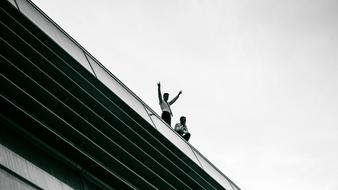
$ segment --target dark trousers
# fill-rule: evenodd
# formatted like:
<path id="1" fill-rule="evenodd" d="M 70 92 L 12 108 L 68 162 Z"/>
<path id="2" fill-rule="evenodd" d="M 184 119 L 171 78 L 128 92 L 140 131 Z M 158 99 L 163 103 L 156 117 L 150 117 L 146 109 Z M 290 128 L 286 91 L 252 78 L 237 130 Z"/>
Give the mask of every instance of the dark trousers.
<path id="1" fill-rule="evenodd" d="M 190 138 L 191 134 L 189 133 L 178 132 L 187 142 Z"/>
<path id="2" fill-rule="evenodd" d="M 161 117 L 170 127 L 171 125 L 171 114 L 169 112 L 165 111 L 163 112 L 162 113 Z"/>

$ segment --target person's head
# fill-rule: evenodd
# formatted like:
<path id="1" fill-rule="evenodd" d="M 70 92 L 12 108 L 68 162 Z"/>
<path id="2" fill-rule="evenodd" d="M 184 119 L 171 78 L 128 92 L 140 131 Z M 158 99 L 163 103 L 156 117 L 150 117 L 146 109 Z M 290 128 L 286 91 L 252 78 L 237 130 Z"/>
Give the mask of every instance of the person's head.
<path id="1" fill-rule="evenodd" d="M 164 93 L 163 95 L 163 99 L 166 101 L 168 101 L 169 97 L 169 94 L 168 93 Z"/>
<path id="2" fill-rule="evenodd" d="M 185 116 L 181 116 L 180 119 L 180 123 L 184 125 L 186 122 L 186 117 Z"/>

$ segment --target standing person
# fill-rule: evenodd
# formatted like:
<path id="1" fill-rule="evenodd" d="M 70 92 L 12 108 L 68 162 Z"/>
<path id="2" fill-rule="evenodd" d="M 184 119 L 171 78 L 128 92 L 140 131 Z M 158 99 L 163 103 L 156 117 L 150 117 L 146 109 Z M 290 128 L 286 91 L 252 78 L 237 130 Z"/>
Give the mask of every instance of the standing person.
<path id="1" fill-rule="evenodd" d="M 169 95 L 168 93 L 164 93 L 163 95 L 163 99 L 162 100 L 161 87 L 160 83 L 161 82 L 157 83 L 158 87 L 158 94 L 159 102 L 162 112 L 161 118 L 170 126 L 171 124 L 171 118 L 173 115 L 171 111 L 170 106 L 171 105 L 176 101 L 182 92 L 182 91 L 179 92 L 177 96 L 170 101 L 168 103 Z"/>
<path id="2" fill-rule="evenodd" d="M 175 126 L 175 131 L 179 134 L 187 141 L 189 140 L 191 135 L 188 131 L 186 124 L 186 118 L 185 116 L 181 116 L 180 119 L 180 123 L 177 123 Z"/>

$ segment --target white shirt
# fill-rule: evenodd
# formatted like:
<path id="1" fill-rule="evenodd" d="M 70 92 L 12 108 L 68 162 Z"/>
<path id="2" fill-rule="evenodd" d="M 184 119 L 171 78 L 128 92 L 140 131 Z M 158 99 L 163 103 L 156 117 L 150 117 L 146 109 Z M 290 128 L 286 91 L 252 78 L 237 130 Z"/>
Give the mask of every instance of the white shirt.
<path id="1" fill-rule="evenodd" d="M 168 102 L 166 102 L 163 100 L 160 104 L 159 102 L 162 111 L 164 112 L 165 111 L 171 113 L 170 107 L 168 106 L 170 106 Z"/>
<path id="2" fill-rule="evenodd" d="M 177 123 L 175 126 L 175 131 L 179 132 L 177 131 L 183 131 L 185 133 L 189 132 L 188 131 L 187 126 L 185 125 L 180 124 L 182 123 Z"/>

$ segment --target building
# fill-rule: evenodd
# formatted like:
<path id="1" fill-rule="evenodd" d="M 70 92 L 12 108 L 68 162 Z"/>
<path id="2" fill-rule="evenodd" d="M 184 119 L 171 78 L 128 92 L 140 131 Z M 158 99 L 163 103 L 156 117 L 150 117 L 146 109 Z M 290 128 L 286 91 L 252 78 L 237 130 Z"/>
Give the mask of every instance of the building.
<path id="1" fill-rule="evenodd" d="M 94 189 L 215 189 L 240 190 L 237 186 L 202 155 L 161 120 L 158 115 L 55 23 L 29 0 L 3 0 L 1 4 L 0 16 L 1 26 L 1 52 L 0 59 L 1 67 L 0 130 L 0 189 L 79 189 L 83 190 Z"/>

